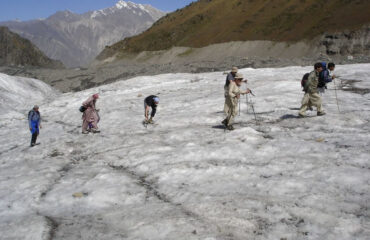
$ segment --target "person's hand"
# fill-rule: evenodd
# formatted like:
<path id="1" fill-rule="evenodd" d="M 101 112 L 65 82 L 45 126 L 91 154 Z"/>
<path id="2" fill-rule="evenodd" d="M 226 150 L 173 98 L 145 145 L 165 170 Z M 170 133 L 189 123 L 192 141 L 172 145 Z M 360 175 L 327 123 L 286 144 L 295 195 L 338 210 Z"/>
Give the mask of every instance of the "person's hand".
<path id="1" fill-rule="evenodd" d="M 42 128 L 42 125 L 39 125 L 40 129 Z"/>
<path id="2" fill-rule="evenodd" d="M 332 79 L 335 79 L 337 77 L 334 75 L 333 74 Z"/>
<path id="3" fill-rule="evenodd" d="M 239 94 L 236 96 L 238 100 L 239 98 L 240 100 L 240 94 Z"/>
<path id="4" fill-rule="evenodd" d="M 32 130 L 31 126 L 29 129 L 32 131 Z"/>
<path id="5" fill-rule="evenodd" d="M 247 94 L 251 92 L 252 91 L 248 88 L 247 87 L 246 94 Z"/>

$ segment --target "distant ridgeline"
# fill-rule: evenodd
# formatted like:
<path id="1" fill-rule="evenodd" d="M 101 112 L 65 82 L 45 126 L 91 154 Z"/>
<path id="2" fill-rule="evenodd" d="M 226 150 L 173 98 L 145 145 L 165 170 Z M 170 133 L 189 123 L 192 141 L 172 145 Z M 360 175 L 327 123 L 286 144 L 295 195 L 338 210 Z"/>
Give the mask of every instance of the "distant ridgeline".
<path id="1" fill-rule="evenodd" d="M 136 4 L 132 2 L 127 2 L 119 0 L 114 6 L 99 10 L 79 14 L 68 11 L 59 11 L 45 19 L 41 19 L 26 21 L 12 21 L 0 22 L 0 26 L 7 26 L 12 31 L 29 40 L 33 43 L 49 57 L 62 61 L 65 66 L 70 67 L 87 66 L 105 47 L 123 39 L 140 33 L 149 28 L 156 20 L 165 15 L 165 13 L 146 4 Z"/>
<path id="2" fill-rule="evenodd" d="M 0 27 L 0 66 L 31 66 L 51 68 L 64 68 L 63 64 L 59 61 L 53 60 L 49 58 L 28 40 L 23 38 L 16 34 L 12 32 L 6 27 Z"/>
<path id="3" fill-rule="evenodd" d="M 269 1 L 263 0 L 199 0 L 182 9 L 166 15 L 156 22 L 151 28 L 139 35 L 125 39 L 111 46 L 106 47 L 97 59 L 102 60 L 118 54 L 135 53 L 146 51 L 155 51 L 168 49 L 174 46 L 195 47 L 204 47 L 212 44 L 236 41 L 266 40 L 280 42 L 286 42 L 309 41 L 320 36 L 325 39 L 324 33 L 328 33 L 329 38 L 333 38 L 331 33 L 343 32 L 344 42 L 352 37 L 351 33 L 362 29 L 370 23 L 370 0 L 334 0 L 330 1 L 314 0 L 273 0 Z M 368 32 L 369 27 L 365 28 Z"/>

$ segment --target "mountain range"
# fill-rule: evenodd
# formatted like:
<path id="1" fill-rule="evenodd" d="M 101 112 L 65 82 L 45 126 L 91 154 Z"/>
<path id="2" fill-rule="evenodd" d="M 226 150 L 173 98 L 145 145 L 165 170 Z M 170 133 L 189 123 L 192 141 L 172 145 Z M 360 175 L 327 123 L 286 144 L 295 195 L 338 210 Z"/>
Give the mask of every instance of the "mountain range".
<path id="1" fill-rule="evenodd" d="M 0 27 L 0 66 L 31 66 L 51 68 L 63 68 L 63 64 L 59 61 L 53 60 L 49 58 L 42 52 L 33 44 L 28 40 L 21 37 L 19 35 L 12 32 L 6 27 Z"/>
<path id="2" fill-rule="evenodd" d="M 149 5 L 137 4 L 120 0 L 112 7 L 96 11 L 92 11 L 82 14 L 77 14 L 67 10 L 58 12 L 45 19 L 26 21 L 15 21 L 1 22 L 0 25 L 7 26 L 10 30 L 31 41 L 43 51 L 49 57 L 60 60 L 68 67 L 85 66 L 106 46 L 114 43 L 127 37 L 138 34 L 150 27 L 154 22 L 165 14 L 165 13 Z"/>

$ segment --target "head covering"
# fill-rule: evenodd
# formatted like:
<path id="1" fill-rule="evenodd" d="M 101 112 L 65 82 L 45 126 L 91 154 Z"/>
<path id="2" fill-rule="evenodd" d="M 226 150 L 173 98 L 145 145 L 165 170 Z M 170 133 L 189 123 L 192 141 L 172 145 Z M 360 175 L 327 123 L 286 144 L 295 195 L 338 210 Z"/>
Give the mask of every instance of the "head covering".
<path id="1" fill-rule="evenodd" d="M 321 62 L 321 64 L 323 68 L 324 71 L 327 67 L 326 66 L 326 62 Z"/>
<path id="2" fill-rule="evenodd" d="M 240 73 L 236 73 L 235 78 L 234 76 L 235 80 L 238 79 L 243 79 L 243 75 Z"/>
<path id="3" fill-rule="evenodd" d="M 34 105 L 33 109 L 39 109 L 39 106 L 38 105 Z"/>
<path id="4" fill-rule="evenodd" d="M 153 99 L 155 103 L 159 103 L 159 97 L 154 97 Z"/>
<path id="5" fill-rule="evenodd" d="M 237 73 L 238 72 L 238 68 L 236 67 L 232 67 L 231 73 L 232 72 L 233 73 Z"/>
<path id="6" fill-rule="evenodd" d="M 93 98 L 96 99 L 100 98 L 99 97 L 98 93 L 94 94 L 93 93 Z"/>

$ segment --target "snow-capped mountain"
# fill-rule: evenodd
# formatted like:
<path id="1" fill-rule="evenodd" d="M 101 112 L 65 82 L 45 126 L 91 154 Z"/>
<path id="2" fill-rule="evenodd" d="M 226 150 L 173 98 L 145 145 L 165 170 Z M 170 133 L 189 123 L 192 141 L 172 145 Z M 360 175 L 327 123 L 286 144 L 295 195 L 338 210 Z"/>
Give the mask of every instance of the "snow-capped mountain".
<path id="1" fill-rule="evenodd" d="M 100 10 L 95 11 L 87 13 L 88 16 L 89 14 L 91 18 L 101 17 L 102 16 L 106 16 L 120 11 L 123 9 L 131 10 L 134 14 L 141 16 L 145 13 L 149 14 L 153 19 L 158 19 L 164 15 L 164 12 L 161 11 L 147 4 L 137 4 L 129 1 L 127 2 L 121 0 L 117 2 L 115 6 L 106 9 Z"/>
<path id="2" fill-rule="evenodd" d="M 0 25 L 8 26 L 9 29 L 30 40 L 44 52 L 49 57 L 60 60 L 67 66 L 80 66 L 88 64 L 106 45 L 112 44 L 127 37 L 138 34 L 150 27 L 155 21 L 165 14 L 165 13 L 149 5 L 137 4 L 120 0 L 112 7 L 96 11 L 92 11 L 82 14 L 77 14 L 68 10 L 58 12 L 46 19 L 28 21 L 24 22 L 16 21 L 2 22 Z"/>
<path id="3" fill-rule="evenodd" d="M 152 240 L 280 240 L 330 240 L 368 240 L 370 235 L 369 205 L 370 165 L 370 104 L 370 64 L 337 65 L 335 72 L 341 79 L 328 84 L 328 90 L 322 97 L 326 116 L 316 117 L 316 112 L 307 112 L 311 117 L 300 119 L 296 117 L 303 93 L 300 88 L 300 79 L 304 73 L 312 70 L 312 66 L 256 69 L 247 68 L 239 70 L 248 80 L 248 87 L 254 90 L 255 97 L 249 96 L 251 102 L 247 106 L 245 97 L 241 98 L 241 115 L 236 117 L 236 131 L 224 132 L 220 123 L 223 118 L 224 90 L 225 75 L 220 72 L 196 74 L 168 74 L 138 77 L 79 92 L 60 94 L 56 93 L 39 81 L 32 79 L 26 80 L 0 74 L 0 99 L 9 102 L 6 112 L 0 111 L 0 225 L 1 239 L 47 239 Z M 101 93 L 97 105 L 100 110 L 100 134 L 81 135 L 80 104 L 95 92 Z M 42 145 L 31 148 L 26 116 L 28 111 L 35 104 L 39 104 L 44 123 L 38 138 Z M 160 98 L 155 125 L 143 126 L 143 98 L 156 93 Z M 338 113 L 336 95 L 341 109 Z"/>

